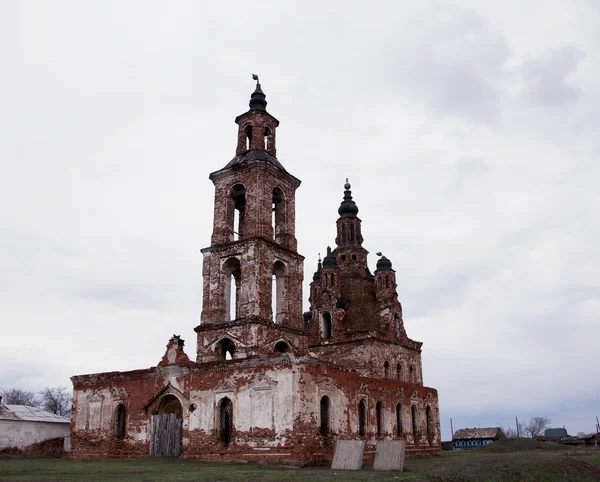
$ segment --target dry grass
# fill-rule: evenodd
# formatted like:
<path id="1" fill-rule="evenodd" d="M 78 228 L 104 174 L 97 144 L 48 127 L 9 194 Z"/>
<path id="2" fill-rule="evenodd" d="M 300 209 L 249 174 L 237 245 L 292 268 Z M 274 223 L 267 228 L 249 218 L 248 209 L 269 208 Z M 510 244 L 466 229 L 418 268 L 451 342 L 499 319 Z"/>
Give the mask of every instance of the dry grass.
<path id="1" fill-rule="evenodd" d="M 541 445 L 500 443 L 493 452 L 490 448 L 468 452 L 448 452 L 438 457 L 431 457 L 407 460 L 405 472 L 374 472 L 368 466 L 361 471 L 334 471 L 323 468 L 294 469 L 256 464 L 218 463 L 175 459 L 155 458 L 127 461 L 82 461 L 65 458 L 45 459 L 0 460 L 0 482 L 31 482 L 35 481 L 54 482 L 90 481 L 139 482 L 152 482 L 281 481 L 390 481 L 455 482 L 505 482 L 544 481 L 553 482 L 576 481 L 600 481 L 600 450 L 590 450 L 587 455 L 568 456 L 563 446 Z"/>

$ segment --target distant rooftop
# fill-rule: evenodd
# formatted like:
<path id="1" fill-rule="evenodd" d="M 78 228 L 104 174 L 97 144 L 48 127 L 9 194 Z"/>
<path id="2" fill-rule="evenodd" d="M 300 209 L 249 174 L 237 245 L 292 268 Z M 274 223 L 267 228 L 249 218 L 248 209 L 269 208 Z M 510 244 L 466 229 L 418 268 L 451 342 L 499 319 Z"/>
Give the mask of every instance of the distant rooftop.
<path id="1" fill-rule="evenodd" d="M 70 418 L 57 415 L 39 408 L 23 405 L 0 405 L 0 420 L 25 421 L 60 423 L 70 423 Z"/>
<path id="2" fill-rule="evenodd" d="M 498 427 L 489 427 L 487 428 L 459 429 L 454 433 L 453 438 L 454 440 L 477 439 L 489 439 L 498 438 L 503 436 L 502 430 Z"/>

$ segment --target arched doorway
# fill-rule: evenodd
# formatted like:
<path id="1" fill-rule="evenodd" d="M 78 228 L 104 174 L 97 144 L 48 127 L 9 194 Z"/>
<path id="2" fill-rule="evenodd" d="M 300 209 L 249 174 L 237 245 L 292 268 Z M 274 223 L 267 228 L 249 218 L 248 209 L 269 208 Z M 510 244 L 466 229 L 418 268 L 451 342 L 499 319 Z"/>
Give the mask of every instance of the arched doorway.
<path id="1" fill-rule="evenodd" d="M 157 456 L 178 456 L 181 454 L 182 442 L 182 405 L 178 398 L 171 394 L 167 394 L 159 402 L 155 412 L 152 416 L 151 421 L 151 432 L 150 455 Z"/>
<path id="2" fill-rule="evenodd" d="M 218 411 L 219 415 L 219 440 L 226 446 L 228 446 L 231 440 L 233 431 L 233 407 L 232 402 L 229 398 L 225 397 L 219 403 L 219 407 Z"/>

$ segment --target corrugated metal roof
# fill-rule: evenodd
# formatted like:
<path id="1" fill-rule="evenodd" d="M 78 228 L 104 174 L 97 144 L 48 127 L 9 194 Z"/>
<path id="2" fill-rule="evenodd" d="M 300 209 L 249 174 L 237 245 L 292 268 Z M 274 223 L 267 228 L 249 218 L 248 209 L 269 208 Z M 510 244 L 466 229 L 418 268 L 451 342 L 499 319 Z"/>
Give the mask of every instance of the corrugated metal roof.
<path id="1" fill-rule="evenodd" d="M 497 438 L 503 435 L 501 429 L 498 427 L 491 427 L 487 428 L 460 429 L 453 434 L 453 439 L 486 439 Z"/>
<path id="2" fill-rule="evenodd" d="M 0 407 L 0 420 L 10 420 L 31 421 L 40 422 L 63 423 L 70 423 L 70 418 L 61 416 L 51 413 L 39 408 L 23 405 L 4 405 Z"/>

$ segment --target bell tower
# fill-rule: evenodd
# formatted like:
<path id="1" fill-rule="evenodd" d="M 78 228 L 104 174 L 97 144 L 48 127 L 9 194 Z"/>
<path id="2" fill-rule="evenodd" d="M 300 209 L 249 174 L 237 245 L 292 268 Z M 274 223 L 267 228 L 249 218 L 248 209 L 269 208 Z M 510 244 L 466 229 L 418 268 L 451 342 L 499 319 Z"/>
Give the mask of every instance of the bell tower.
<path id="1" fill-rule="evenodd" d="M 235 157 L 224 167 L 209 176 L 215 187 L 213 230 L 210 247 L 203 249 L 203 306 L 200 325 L 195 329 L 198 334 L 198 362 L 229 358 L 241 358 L 272 353 L 277 345 L 277 351 L 304 351 L 306 343 L 303 330 L 302 305 L 303 257 L 297 253 L 297 243 L 295 235 L 295 192 L 300 184 L 299 180 L 287 172 L 276 156 L 276 130 L 280 122 L 266 111 L 267 101 L 257 76 L 253 76 L 257 83 L 249 103 L 250 109 L 235 119 L 238 129 Z"/>

